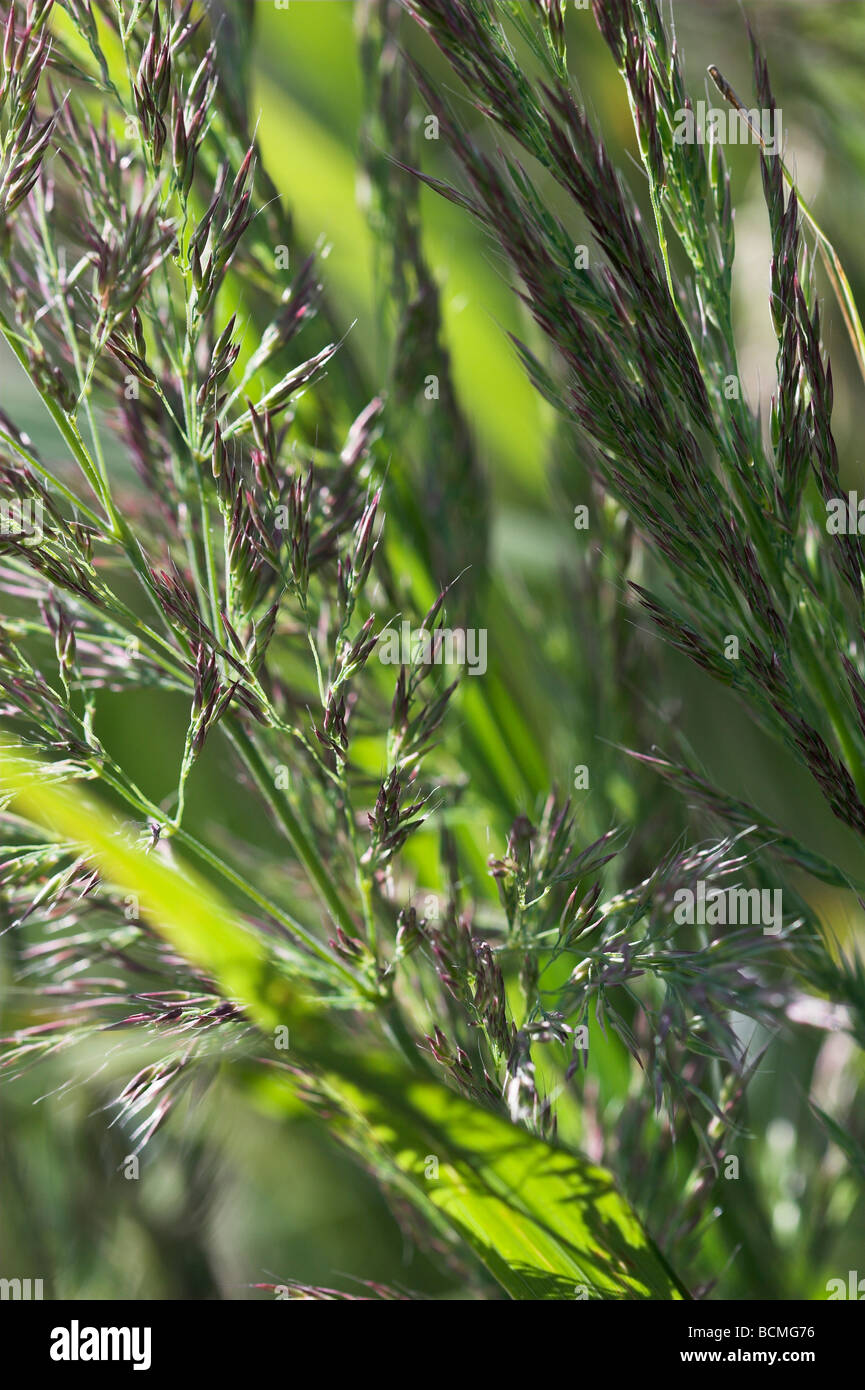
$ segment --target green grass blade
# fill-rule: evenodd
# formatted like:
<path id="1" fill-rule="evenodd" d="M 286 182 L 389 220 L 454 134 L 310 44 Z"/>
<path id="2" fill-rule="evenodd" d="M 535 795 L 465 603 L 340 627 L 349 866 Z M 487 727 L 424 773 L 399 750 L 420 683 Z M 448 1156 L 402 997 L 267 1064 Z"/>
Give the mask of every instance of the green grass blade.
<path id="1" fill-rule="evenodd" d="M 627 1299 L 687 1297 L 607 1173 L 561 1147 L 554 1147 L 427 1079 L 400 1059 L 347 1046 L 324 1013 L 286 979 L 260 939 L 242 926 L 212 888 L 189 872 L 131 843 L 115 822 L 74 784 L 56 785 L 46 780 L 42 766 L 0 743 L 0 795 L 37 824 L 87 847 L 106 879 L 139 896 L 142 913 L 183 955 L 213 977 L 227 996 L 240 1003 L 265 1034 L 282 1025 L 290 1027 L 293 1055 L 319 1073 L 344 1112 L 399 1170 L 417 1202 L 460 1234 L 514 1299 L 594 1297 Z M 438 1177 L 426 1178 L 430 1156 L 438 1159 Z"/>

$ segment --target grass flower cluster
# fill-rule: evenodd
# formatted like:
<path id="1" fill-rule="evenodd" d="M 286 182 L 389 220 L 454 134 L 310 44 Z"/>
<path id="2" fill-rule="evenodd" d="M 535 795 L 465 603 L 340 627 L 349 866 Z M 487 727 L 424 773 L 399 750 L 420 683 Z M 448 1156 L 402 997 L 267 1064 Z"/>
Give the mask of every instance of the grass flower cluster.
<path id="1" fill-rule="evenodd" d="M 833 1259 L 863 1201 L 865 1135 L 855 1117 L 865 1042 L 865 974 L 856 950 L 838 951 L 804 884 L 862 893 L 847 863 L 781 828 L 768 812 L 714 785 L 683 747 L 661 753 L 633 682 L 650 683 L 659 637 L 727 689 L 802 766 L 847 832 L 865 836 L 865 645 L 860 538 L 826 533 L 825 508 L 841 489 L 812 239 L 825 258 L 855 343 L 858 316 L 837 255 L 800 201 L 782 154 L 758 147 L 771 242 L 769 307 L 777 341 L 777 378 L 768 422 L 747 401 L 733 327 L 734 199 L 721 145 L 676 142 L 677 112 L 692 107 L 679 50 L 655 0 L 594 0 L 595 21 L 626 88 L 652 216 L 644 218 L 572 84 L 563 0 L 363 0 L 356 17 L 366 113 L 361 153 L 380 322 L 352 326 L 325 285 L 323 248 L 306 248 L 262 161 L 247 85 L 256 9 L 160 0 L 13 0 L 6 17 L 0 64 L 0 333 L 51 434 L 0 410 L 0 501 L 41 521 L 0 537 L 1 929 L 9 991 L 2 1021 L 4 1074 L 77 1074 L 104 1056 L 105 1098 L 127 1158 L 158 1152 L 184 1101 L 226 1072 L 245 1103 L 293 1115 L 299 1101 L 379 1184 L 399 1225 L 457 1297 L 692 1298 L 730 1289 L 797 1297 L 799 1269 L 782 1265 L 770 1208 L 802 1189 L 820 1218 L 802 1237 L 801 1261 Z M 516 676 L 532 598 L 489 566 L 491 502 L 466 400 L 460 398 L 424 231 L 424 182 L 480 226 L 509 270 L 528 330 L 511 338 L 530 381 L 561 416 L 552 485 L 563 498 L 591 497 L 595 545 L 571 563 L 548 627 L 562 638 L 530 650 L 561 703 L 556 719 L 604 736 L 591 786 L 626 782 L 629 797 L 564 790 L 543 703 Z M 796 1164 L 749 1131 L 749 1104 L 785 1047 L 819 1067 Z M 676 921 L 678 892 L 781 891 L 782 926 Z M 124 751 L 109 710 L 151 710 L 174 767 L 167 795 Z M 475 682 L 440 658 L 447 627 L 489 630 L 490 670 Z M 453 182 L 419 169 L 418 97 L 454 167 Z M 398 668 L 379 658 L 384 640 L 407 619 L 430 640 Z M 288 1268 L 268 1290 L 291 1298 L 349 1298 Z M 757 103 L 775 111 L 767 64 L 752 38 Z M 592 239 L 588 262 L 576 256 L 572 218 Z M 581 614 L 581 657 L 567 641 L 574 606 Z M 404 1297 L 371 1278 L 370 1297 Z M 375 372 L 358 343 L 375 338 Z M 220 804 L 201 805 L 202 777 Z"/>

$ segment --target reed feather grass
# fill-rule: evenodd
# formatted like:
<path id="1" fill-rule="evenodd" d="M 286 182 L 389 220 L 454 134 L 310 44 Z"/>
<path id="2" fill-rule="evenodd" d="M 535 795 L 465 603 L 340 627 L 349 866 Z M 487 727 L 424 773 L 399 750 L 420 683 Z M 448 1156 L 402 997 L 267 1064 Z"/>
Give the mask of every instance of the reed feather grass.
<path id="1" fill-rule="evenodd" d="M 588 461 L 606 546 L 578 578 L 603 659 L 596 674 L 620 743 L 642 738 L 644 723 L 615 691 L 617 674 L 645 659 L 646 636 L 623 629 L 618 594 L 637 546 L 664 562 L 663 581 L 628 590 L 666 640 L 738 694 L 757 721 L 794 752 L 844 825 L 865 835 L 865 674 L 859 539 L 827 535 L 820 511 L 839 488 L 829 369 L 796 193 L 779 156 L 759 149 L 773 246 L 771 302 L 779 359 L 769 438 L 743 395 L 724 391 L 740 375 L 731 312 L 732 197 L 721 149 L 675 144 L 673 112 L 688 101 L 679 57 L 653 0 L 595 4 L 596 19 L 626 84 L 656 219 L 655 245 L 569 83 L 563 5 L 406 0 L 478 107 L 510 143 L 495 159 L 480 150 L 419 66 L 399 49 L 399 8 L 385 0 L 360 7 L 360 43 L 368 110 L 365 157 L 379 247 L 379 294 L 388 311 L 382 379 L 361 401 L 351 339 L 276 197 L 233 83 L 249 33 L 222 28 L 190 1 L 28 0 L 8 8 L 0 80 L 0 330 L 57 431 L 47 450 L 1 414 L 0 497 L 40 522 L 0 541 L 2 708 L 7 760 L 38 757 L 45 786 L 91 792 L 127 822 L 128 852 L 142 877 L 141 902 L 93 836 L 30 810 L 10 773 L 0 812 L 4 925 L 17 969 L 2 1062 L 12 1076 L 110 1035 L 127 1045 L 131 1068 L 112 1104 L 134 1154 L 158 1140 L 181 1096 L 227 1060 L 250 1097 L 274 1071 L 378 1179 L 402 1222 L 465 1296 L 566 1297 L 583 1267 L 595 1297 L 708 1294 L 737 1249 L 746 1282 L 776 1248 L 754 1171 L 742 1179 L 756 1214 L 743 1238 L 734 1213 L 720 1238 L 712 1228 L 722 1167 L 744 1135 L 745 1102 L 769 1042 L 807 1025 L 865 1042 L 862 962 L 836 953 L 790 869 L 855 889 L 846 871 L 689 767 L 643 745 L 625 766 L 634 785 L 699 805 L 704 835 L 695 843 L 656 827 L 650 873 L 639 837 L 586 820 L 546 766 L 542 793 L 530 773 L 534 713 L 494 670 L 483 690 L 441 661 L 446 633 L 519 606 L 483 578 L 489 503 L 466 409 L 455 389 L 436 283 L 425 256 L 409 119 L 413 77 L 465 174 L 467 192 L 421 174 L 496 237 L 551 356 L 514 339 L 530 379 L 579 432 L 559 475 Z M 274 977 L 289 982 L 306 1042 L 278 1056 L 254 980 L 232 989 L 206 952 L 182 950 L 145 891 L 147 857 L 181 878 L 192 864 Z M 104 696 L 140 692 L 188 710 L 172 795 L 160 801 L 142 788 L 102 730 Z M 770 934 L 756 921 L 715 933 L 675 920 L 677 894 L 697 887 L 784 893 L 784 921 Z M 281 838 L 260 845 L 189 811 L 202 763 L 218 767 L 226 805 L 240 794 Z M 571 237 L 514 151 L 522 146 L 589 220 L 602 262 L 575 269 Z M 424 1139 L 464 1193 L 478 1176 L 478 1206 L 455 1212 L 423 1182 Z M 411 614 L 429 640 L 395 671 L 378 659 L 386 633 Z M 625 1067 L 617 1106 L 599 1104 L 595 1049 Z M 862 1179 L 858 1136 L 818 1107 L 826 1132 Z M 822 1139 L 802 1159 L 819 1202 L 834 1171 Z M 438 380 L 439 408 L 419 427 L 412 394 L 421 372 Z M 550 1201 L 550 1248 L 543 1269 L 522 1264 Z M 347 1297 L 287 1277 L 279 1297 Z M 765 62 L 753 46 L 758 100 L 775 107 Z M 570 1154 L 576 1144 L 611 1170 L 639 1220 L 604 1173 Z M 159 1057 L 132 1071 L 138 1038 L 157 1045 Z M 506 25 L 529 47 L 538 75 L 517 59 Z M 639 1274 L 620 1276 L 622 1252 L 638 1258 Z M 504 1134 L 525 1143 L 509 1169 Z M 607 1249 L 596 1222 L 615 1213 Z M 674 275 L 674 236 L 688 268 Z M 498 838 L 478 844 L 481 817 Z M 487 858 L 487 889 L 472 883 Z"/>

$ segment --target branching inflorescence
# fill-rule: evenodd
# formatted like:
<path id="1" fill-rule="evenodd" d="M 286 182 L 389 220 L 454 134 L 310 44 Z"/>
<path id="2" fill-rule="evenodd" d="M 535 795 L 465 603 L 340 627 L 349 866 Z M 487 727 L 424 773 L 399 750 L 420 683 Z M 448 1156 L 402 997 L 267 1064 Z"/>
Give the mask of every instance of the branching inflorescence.
<path id="1" fill-rule="evenodd" d="M 386 272 L 397 312 L 388 385 L 350 413 L 324 386 L 346 344 L 330 331 L 316 256 L 300 255 L 226 79 L 219 37 L 194 3 L 31 0 L 8 7 L 0 68 L 0 331 L 56 428 L 38 443 L 0 411 L 0 498 L 10 518 L 0 542 L 3 758 L 39 755 L 46 783 L 94 782 L 155 859 L 189 861 L 225 894 L 264 955 L 360 1050 L 397 1052 L 419 1086 L 436 1076 L 477 1110 L 554 1145 L 560 1108 L 572 1137 L 593 1148 L 684 1255 L 701 1218 L 755 1063 L 753 1037 L 773 1034 L 813 992 L 843 1001 L 851 1033 L 861 1038 L 865 1008 L 858 971 L 834 963 L 804 902 L 779 923 L 675 921 L 676 893 L 770 892 L 791 863 L 838 885 L 843 873 L 693 771 L 645 754 L 642 761 L 730 827 L 721 839 L 668 849 L 634 887 L 621 868 L 626 835 L 581 836 L 575 807 L 554 791 L 518 816 L 488 865 L 497 898 L 467 889 L 464 827 L 436 814 L 459 808 L 448 715 L 461 693 L 440 652 L 461 566 L 478 557 L 485 505 L 471 438 L 452 383 L 433 277 L 423 256 L 416 192 L 398 192 L 410 157 L 405 70 L 373 24 L 363 40 L 374 130 L 395 136 L 395 165 L 366 154 L 385 225 L 396 229 Z M 796 751 L 841 821 L 865 834 L 865 701 L 859 540 L 822 535 L 817 512 L 838 488 L 831 382 L 797 209 L 778 156 L 760 151 L 773 242 L 772 313 L 779 343 L 770 441 L 742 395 L 725 389 L 739 375 L 730 306 L 734 223 L 721 149 L 675 144 L 674 111 L 688 104 L 679 58 L 654 2 L 595 4 L 600 28 L 627 84 L 661 242 L 652 248 L 637 210 L 569 86 L 562 5 L 406 0 L 483 112 L 512 144 L 495 159 L 483 154 L 419 68 L 414 74 L 469 182 L 465 193 L 426 178 L 493 233 L 557 362 L 515 339 L 531 380 L 588 440 L 596 481 L 627 509 L 644 543 L 667 562 L 666 592 L 631 590 L 674 646 L 741 695 L 758 719 Z M 19 986 L 3 1058 L 12 1071 L 94 1035 L 155 1037 L 161 1054 L 127 1079 L 115 1102 L 138 1151 L 152 1136 L 189 1079 L 216 1058 L 274 1065 L 245 1004 L 164 940 L 147 909 L 110 880 L 89 845 L 22 816 L 8 792 L 1 813 L 4 926 L 16 944 Z M 412 381 L 430 363 L 446 387 L 434 439 L 453 467 L 430 493 L 431 524 L 400 572 L 384 525 L 390 487 L 402 507 L 410 468 L 389 479 L 391 435 L 407 454 Z M 139 691 L 184 709 L 173 792 L 161 800 L 138 785 L 101 729 L 105 697 Z M 395 1151 L 382 1155 L 382 1132 L 307 1058 L 276 1063 L 313 1105 L 340 1112 L 332 1127 L 403 1198 Z M 193 804 L 198 772 L 216 758 L 226 800 L 253 798 L 285 842 L 270 850 L 220 827 L 216 844 Z M 633 1057 L 636 1082 L 620 1125 L 598 1113 L 588 1079 L 589 1027 Z M 576 269 L 571 234 L 544 201 L 512 145 L 536 159 L 589 221 L 602 261 Z M 622 1147 L 623 1132 L 645 1153 L 685 1144 L 691 1178 L 676 1225 L 671 1172 L 655 1191 Z M 417 653 L 393 672 L 375 658 L 383 637 L 434 581 Z M 499 21 L 510 17 L 541 69 L 535 81 L 517 60 Z M 492 718 L 477 695 L 461 736 L 480 747 Z M 413 1201 L 440 1236 L 442 1220 L 414 1184 Z M 759 98 L 774 108 L 765 65 L 755 50 Z M 671 229 L 689 267 L 674 289 Z M 447 525 L 452 487 L 465 488 L 466 511 Z M 383 2 L 373 20 L 395 24 L 396 6 Z"/>

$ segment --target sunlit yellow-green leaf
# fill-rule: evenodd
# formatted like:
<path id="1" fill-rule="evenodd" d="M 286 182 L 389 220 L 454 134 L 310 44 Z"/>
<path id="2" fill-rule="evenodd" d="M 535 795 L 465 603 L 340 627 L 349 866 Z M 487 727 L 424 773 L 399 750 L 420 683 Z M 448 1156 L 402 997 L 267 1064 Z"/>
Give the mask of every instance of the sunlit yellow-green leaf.
<path id="1" fill-rule="evenodd" d="M 241 1004 L 264 1033 L 284 1024 L 290 1027 L 292 1054 L 317 1073 L 366 1144 L 382 1149 L 419 1205 L 463 1237 L 511 1297 L 518 1299 L 558 1298 L 673 1299 L 687 1296 L 605 1171 L 563 1148 L 552 1146 L 418 1073 L 398 1056 L 349 1046 L 327 1015 L 286 979 L 263 941 L 243 926 L 217 892 L 190 871 L 135 845 L 78 783 L 56 784 L 41 766 L 7 744 L 0 744 L 0 794 L 37 825 L 87 848 L 107 880 L 139 896 L 143 914 L 187 958 L 212 977 L 226 996 Z"/>

